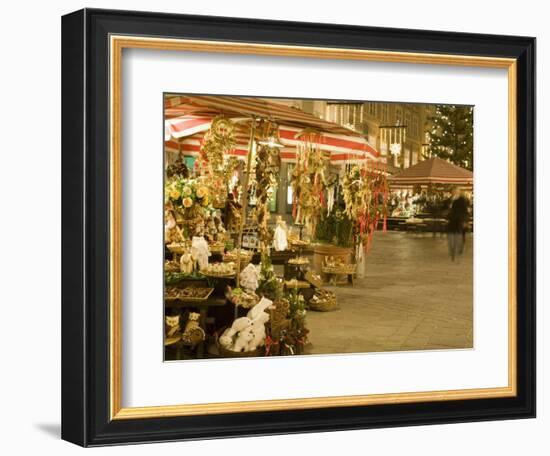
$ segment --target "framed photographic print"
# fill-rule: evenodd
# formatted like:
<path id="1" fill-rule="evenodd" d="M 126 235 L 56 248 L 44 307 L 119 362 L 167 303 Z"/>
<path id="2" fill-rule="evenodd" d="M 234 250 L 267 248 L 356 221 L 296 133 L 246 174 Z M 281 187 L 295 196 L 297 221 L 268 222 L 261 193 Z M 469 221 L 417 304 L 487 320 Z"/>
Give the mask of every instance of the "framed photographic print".
<path id="1" fill-rule="evenodd" d="M 83 446 L 535 417 L 535 38 L 86 9 L 62 17 L 62 175 L 63 179 L 62 438 Z"/>

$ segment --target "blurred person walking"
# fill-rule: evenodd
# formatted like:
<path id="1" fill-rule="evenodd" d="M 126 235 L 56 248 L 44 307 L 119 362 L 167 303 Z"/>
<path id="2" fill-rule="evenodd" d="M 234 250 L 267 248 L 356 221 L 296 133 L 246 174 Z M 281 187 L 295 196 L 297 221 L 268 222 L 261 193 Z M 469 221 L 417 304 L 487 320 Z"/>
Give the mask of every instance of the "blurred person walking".
<path id="1" fill-rule="evenodd" d="M 447 218 L 448 222 L 447 229 L 447 237 L 449 252 L 452 261 L 454 261 L 464 252 L 465 235 L 468 224 L 469 212 L 469 203 L 467 199 L 460 188 L 454 186 L 450 204 L 450 209 Z"/>

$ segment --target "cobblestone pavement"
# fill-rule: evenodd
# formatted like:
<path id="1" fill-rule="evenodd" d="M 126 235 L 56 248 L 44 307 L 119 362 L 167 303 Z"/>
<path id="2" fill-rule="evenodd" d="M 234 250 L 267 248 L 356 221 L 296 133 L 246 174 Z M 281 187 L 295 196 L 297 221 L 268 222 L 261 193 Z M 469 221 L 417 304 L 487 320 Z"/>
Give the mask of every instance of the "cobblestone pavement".
<path id="1" fill-rule="evenodd" d="M 377 232 L 374 236 L 372 248 L 367 257 L 366 277 L 356 281 L 354 286 L 327 287 L 337 294 L 340 310 L 332 312 L 309 312 L 306 319 L 310 332 L 306 353 L 313 354 L 373 352 L 434 349 L 469 348 L 473 347 L 473 273 L 472 236 L 468 236 L 464 254 L 458 262 L 452 262 L 447 252 L 446 238 L 429 234 L 420 235 L 401 232 Z"/>

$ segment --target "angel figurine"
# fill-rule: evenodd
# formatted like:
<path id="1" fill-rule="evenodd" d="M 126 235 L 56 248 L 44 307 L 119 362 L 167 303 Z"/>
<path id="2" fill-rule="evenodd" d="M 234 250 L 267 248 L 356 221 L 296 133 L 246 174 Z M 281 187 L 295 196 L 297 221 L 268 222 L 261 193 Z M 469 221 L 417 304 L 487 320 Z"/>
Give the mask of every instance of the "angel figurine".
<path id="1" fill-rule="evenodd" d="M 202 237 L 194 236 L 192 239 L 191 253 L 193 260 L 197 262 L 200 271 L 208 267 L 208 257 L 211 255 L 209 249 L 207 241 Z"/>
<path id="2" fill-rule="evenodd" d="M 276 227 L 274 231 L 273 246 L 276 251 L 282 251 L 287 250 L 288 246 L 288 236 L 286 223 L 279 214 L 279 216 L 277 216 Z"/>

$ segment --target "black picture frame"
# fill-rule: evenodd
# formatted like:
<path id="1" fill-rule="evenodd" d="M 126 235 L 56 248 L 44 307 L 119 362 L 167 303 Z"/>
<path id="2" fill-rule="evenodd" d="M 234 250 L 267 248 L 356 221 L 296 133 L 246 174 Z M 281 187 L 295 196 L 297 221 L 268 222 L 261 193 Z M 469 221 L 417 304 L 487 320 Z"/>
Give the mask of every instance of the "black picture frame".
<path id="1" fill-rule="evenodd" d="M 91 446 L 160 441 L 372 428 L 535 417 L 535 65 L 535 38 L 473 34 L 200 16 L 88 9 L 65 15 L 62 20 L 62 418 L 62 438 L 81 446 Z M 517 58 L 517 221 L 517 280 L 517 393 L 516 397 L 359 406 L 162 418 L 110 420 L 109 283 L 109 36 L 113 34 L 358 49 Z"/>

